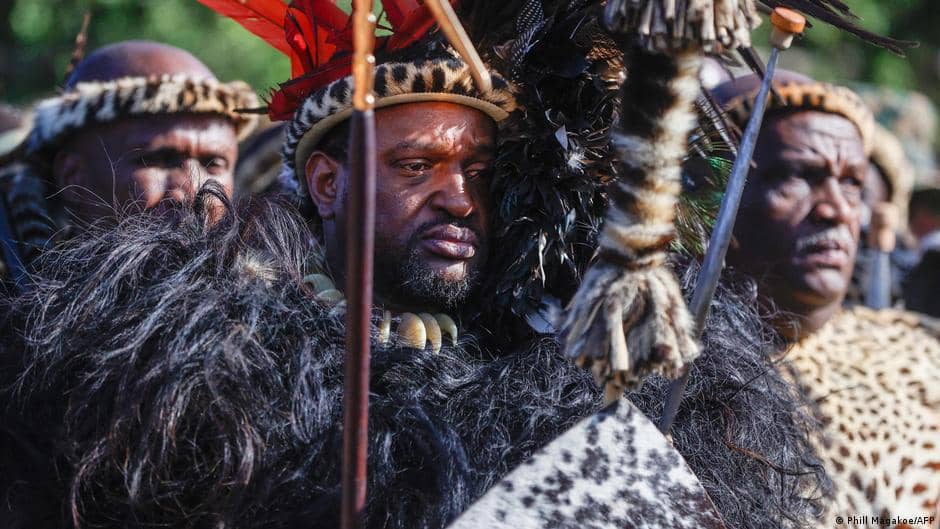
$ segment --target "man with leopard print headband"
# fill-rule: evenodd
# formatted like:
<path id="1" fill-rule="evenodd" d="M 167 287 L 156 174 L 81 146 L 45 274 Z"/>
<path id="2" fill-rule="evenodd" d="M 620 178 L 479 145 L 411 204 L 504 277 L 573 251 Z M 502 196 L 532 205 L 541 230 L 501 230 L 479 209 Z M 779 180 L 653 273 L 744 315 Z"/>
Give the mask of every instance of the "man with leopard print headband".
<path id="1" fill-rule="evenodd" d="M 824 427 L 817 440 L 836 488 L 836 502 L 827 509 L 825 526 L 902 527 L 936 527 L 940 484 L 940 460 L 936 445 L 940 422 L 940 397 L 936 383 L 940 374 L 940 322 L 908 312 L 843 306 L 859 241 L 864 186 L 875 129 L 872 114 L 852 91 L 789 73 L 777 76 L 780 101 L 772 101 L 755 150 L 755 162 L 744 194 L 729 262 L 758 279 L 761 296 L 776 326 L 788 345 L 785 357 L 795 367 L 794 376 L 806 398 L 813 404 Z M 746 121 L 758 81 L 752 77 L 726 82 L 714 91 L 738 125 Z M 902 522 L 880 522 L 893 517 L 907 520 Z"/>
<path id="2" fill-rule="evenodd" d="M 97 220 L 118 217 L 133 211 L 167 207 L 170 202 L 187 200 L 207 180 L 218 180 L 230 195 L 239 139 L 250 133 L 255 118 L 237 111 L 258 106 L 252 89 L 242 82 L 220 83 L 206 66 L 186 51 L 154 42 L 130 41 L 108 45 L 93 52 L 76 64 L 66 81 L 63 93 L 37 104 L 31 130 L 8 167 L 3 168 L 3 203 L 20 259 L 28 264 L 42 249 Z"/>

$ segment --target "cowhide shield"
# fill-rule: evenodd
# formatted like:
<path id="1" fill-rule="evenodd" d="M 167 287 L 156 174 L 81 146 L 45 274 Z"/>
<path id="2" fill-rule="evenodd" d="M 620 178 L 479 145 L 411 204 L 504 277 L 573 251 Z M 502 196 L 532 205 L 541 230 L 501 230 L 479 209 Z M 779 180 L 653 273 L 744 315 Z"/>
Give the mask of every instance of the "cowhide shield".
<path id="1" fill-rule="evenodd" d="M 622 398 L 618 403 L 581 422 L 535 454 L 497 484 L 451 525 L 448 529 L 532 529 L 565 528 L 592 529 L 655 528 L 724 529 L 724 524 L 703 487 L 681 456 L 643 413 Z"/>

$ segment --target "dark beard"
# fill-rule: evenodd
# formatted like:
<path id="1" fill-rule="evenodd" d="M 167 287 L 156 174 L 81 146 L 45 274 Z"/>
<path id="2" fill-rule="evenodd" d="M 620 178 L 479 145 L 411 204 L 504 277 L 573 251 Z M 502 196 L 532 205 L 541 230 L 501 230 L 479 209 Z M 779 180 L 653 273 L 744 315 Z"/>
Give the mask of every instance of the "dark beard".
<path id="1" fill-rule="evenodd" d="M 455 281 L 446 279 L 435 273 L 421 258 L 419 250 L 415 248 L 401 261 L 396 274 L 398 280 L 391 283 L 395 288 L 393 299 L 401 301 L 410 306 L 427 306 L 452 311 L 462 306 L 478 283 L 479 274 L 477 270 L 472 269 L 460 280 Z"/>
<path id="2" fill-rule="evenodd" d="M 426 223 L 420 226 L 411 237 L 407 244 L 408 253 L 402 258 L 392 258 L 383 263 L 379 262 L 380 252 L 376 256 L 376 269 L 377 289 L 381 290 L 383 295 L 401 305 L 451 311 L 459 309 L 474 292 L 480 281 L 479 269 L 468 264 L 467 274 L 461 280 L 449 280 L 434 272 L 423 259 L 419 247 L 422 233 L 433 227 L 445 224 L 449 224 L 473 230 L 481 243 L 480 251 L 485 255 L 483 240 L 479 230 L 469 222 L 463 219 L 448 218 Z M 383 274 L 383 270 L 392 270 L 391 274 Z"/>

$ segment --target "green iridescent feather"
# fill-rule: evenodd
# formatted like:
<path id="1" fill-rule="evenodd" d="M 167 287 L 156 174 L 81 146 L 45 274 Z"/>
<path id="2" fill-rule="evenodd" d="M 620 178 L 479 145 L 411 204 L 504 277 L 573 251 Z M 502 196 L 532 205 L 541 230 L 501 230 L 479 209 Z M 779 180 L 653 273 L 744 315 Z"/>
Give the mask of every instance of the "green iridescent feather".
<path id="1" fill-rule="evenodd" d="M 672 244 L 672 250 L 680 253 L 692 255 L 703 255 L 720 207 L 733 162 L 718 155 L 710 155 L 703 159 L 704 163 L 696 167 L 695 175 L 690 174 L 688 168 L 683 176 L 684 189 L 680 197 L 676 218 L 677 235 Z M 705 167 L 704 171 L 698 167 Z"/>

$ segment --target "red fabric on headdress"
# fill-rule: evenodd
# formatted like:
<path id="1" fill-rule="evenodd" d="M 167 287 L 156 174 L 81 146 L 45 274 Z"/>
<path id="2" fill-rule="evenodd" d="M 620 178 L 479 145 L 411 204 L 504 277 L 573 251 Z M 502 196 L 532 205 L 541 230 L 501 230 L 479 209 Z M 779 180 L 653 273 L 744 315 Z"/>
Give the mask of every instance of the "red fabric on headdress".
<path id="1" fill-rule="evenodd" d="M 331 82 L 349 75 L 351 70 L 352 35 L 351 16 L 335 5 L 332 0 L 294 0 L 287 6 L 280 0 L 197 0 L 211 9 L 234 20 L 290 58 L 292 69 L 291 79 L 272 92 L 268 108 L 269 117 L 273 120 L 289 120 L 306 97 Z M 382 6 L 390 27 L 383 27 L 392 33 L 376 39 L 375 50 L 389 52 L 402 49 L 416 42 L 431 30 L 435 23 L 433 16 L 421 0 L 382 0 Z"/>

